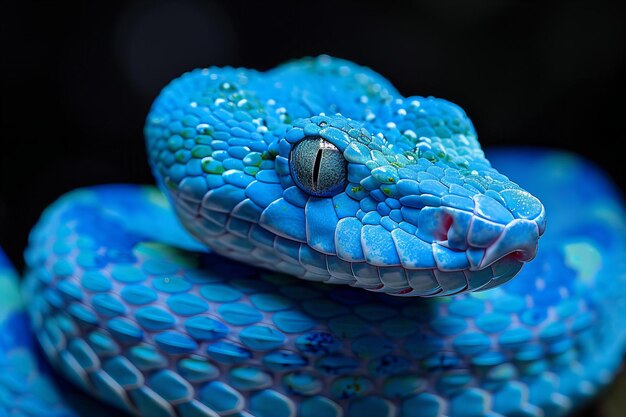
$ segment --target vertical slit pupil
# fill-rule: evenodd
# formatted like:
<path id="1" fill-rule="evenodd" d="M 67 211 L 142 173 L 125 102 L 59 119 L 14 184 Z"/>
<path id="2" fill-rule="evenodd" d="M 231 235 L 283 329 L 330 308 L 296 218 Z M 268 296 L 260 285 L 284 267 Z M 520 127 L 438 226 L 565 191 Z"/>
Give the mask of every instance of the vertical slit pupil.
<path id="1" fill-rule="evenodd" d="M 313 188 L 317 188 L 318 184 L 320 167 L 322 158 L 323 151 L 322 149 L 318 149 L 314 163 L 312 179 L 313 179 Z"/>

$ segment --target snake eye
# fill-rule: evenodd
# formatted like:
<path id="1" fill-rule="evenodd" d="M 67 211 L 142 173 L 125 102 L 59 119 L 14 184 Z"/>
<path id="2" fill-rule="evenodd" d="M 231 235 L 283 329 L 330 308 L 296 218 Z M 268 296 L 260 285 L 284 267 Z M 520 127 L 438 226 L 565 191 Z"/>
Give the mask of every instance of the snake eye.
<path id="1" fill-rule="evenodd" d="M 334 145 L 320 137 L 309 137 L 295 144 L 290 154 L 290 167 L 293 179 L 298 187 L 307 193 L 315 196 L 324 197 L 332 196 L 342 191 L 347 183 L 347 162 L 344 158 L 342 152 Z"/>

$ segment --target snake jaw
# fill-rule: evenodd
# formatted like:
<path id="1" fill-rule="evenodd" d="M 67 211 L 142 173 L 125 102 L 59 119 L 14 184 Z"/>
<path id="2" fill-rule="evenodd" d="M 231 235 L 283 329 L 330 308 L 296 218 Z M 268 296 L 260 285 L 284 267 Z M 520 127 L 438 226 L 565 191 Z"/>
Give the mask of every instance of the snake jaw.
<path id="1" fill-rule="evenodd" d="M 538 240 L 542 230 L 543 213 L 539 219 L 514 218 L 511 213 L 509 222 L 498 222 L 485 218 L 487 214 L 476 208 L 472 211 L 451 207 L 421 207 L 417 221 L 418 228 L 416 236 L 411 245 L 404 245 L 398 236 L 401 232 L 392 232 L 398 254 L 405 268 L 424 268 L 433 267 L 442 272 L 467 271 L 483 271 L 504 258 L 509 262 L 523 263 L 533 259 L 537 250 Z M 481 194 L 474 199 L 484 205 L 485 201 Z M 421 256 L 415 253 L 422 251 Z M 430 260 L 435 260 L 432 265 Z"/>

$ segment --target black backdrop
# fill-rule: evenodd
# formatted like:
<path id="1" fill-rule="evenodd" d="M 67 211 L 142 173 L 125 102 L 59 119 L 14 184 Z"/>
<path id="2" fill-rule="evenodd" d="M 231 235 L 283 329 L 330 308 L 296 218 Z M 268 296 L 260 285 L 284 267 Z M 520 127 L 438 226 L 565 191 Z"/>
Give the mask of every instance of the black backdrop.
<path id="1" fill-rule="evenodd" d="M 64 192 L 85 185 L 114 182 L 153 183 L 144 155 L 142 127 L 152 99 L 170 79 L 197 66 L 228 65 L 268 69 L 290 58 L 325 53 L 346 58 L 371 67 L 386 76 L 406 95 L 435 95 L 459 103 L 473 119 L 483 146 L 522 145 L 557 147 L 583 155 L 605 168 L 621 188 L 626 191 L 626 158 L 615 147 L 625 139 L 624 68 L 626 29 L 623 6 L 617 1 L 526 2 L 506 0 L 352 3 L 300 3 L 172 1 L 74 4 L 22 1 L 5 2 L 0 10 L 1 50 L 0 243 L 18 267 L 24 266 L 21 258 L 28 232 L 45 206 Z"/>
<path id="2" fill-rule="evenodd" d="M 622 98 L 626 33 L 621 3 L 604 1 L 549 3 L 498 0 L 478 1 L 384 2 L 373 4 L 331 2 L 298 3 L 166 1 L 111 4 L 15 1 L 2 5 L 2 116 L 0 158 L 0 243 L 19 267 L 27 233 L 44 207 L 65 191 L 81 186 L 111 182 L 152 183 L 144 152 L 141 129 L 151 101 L 170 79 L 197 66 L 228 65 L 268 69 L 290 58 L 326 53 L 353 60 L 386 75 L 405 95 L 432 95 L 446 98 L 461 105 L 473 119 L 483 145 L 536 145 L 562 148 L 582 154 L 602 166 L 626 190 L 625 158 L 614 146 L 624 140 L 624 103 Z"/>

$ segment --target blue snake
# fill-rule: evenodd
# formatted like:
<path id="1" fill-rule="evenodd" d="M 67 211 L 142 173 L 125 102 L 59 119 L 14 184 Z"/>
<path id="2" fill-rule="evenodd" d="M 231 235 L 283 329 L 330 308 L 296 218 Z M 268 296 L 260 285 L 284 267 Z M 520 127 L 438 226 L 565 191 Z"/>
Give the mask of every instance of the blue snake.
<path id="1" fill-rule="evenodd" d="M 145 125 L 147 153 L 158 186 L 108 185 L 70 191 L 46 209 L 30 236 L 20 302 L 15 275 L 5 259 L 0 266 L 0 416 L 73 416 L 75 412 L 63 402 L 34 353 L 33 333 L 52 367 L 86 393 L 130 414 L 161 417 L 304 417 L 557 416 L 567 414 L 592 398 L 617 373 L 626 345 L 626 223 L 620 195 L 598 168 L 575 156 L 551 150 L 523 149 L 493 151 L 487 161 L 472 123 L 459 106 L 433 97 L 403 97 L 387 80 L 370 69 L 339 59 L 323 56 L 292 61 L 265 72 L 232 68 L 196 69 L 166 85 L 153 104 Z"/>

